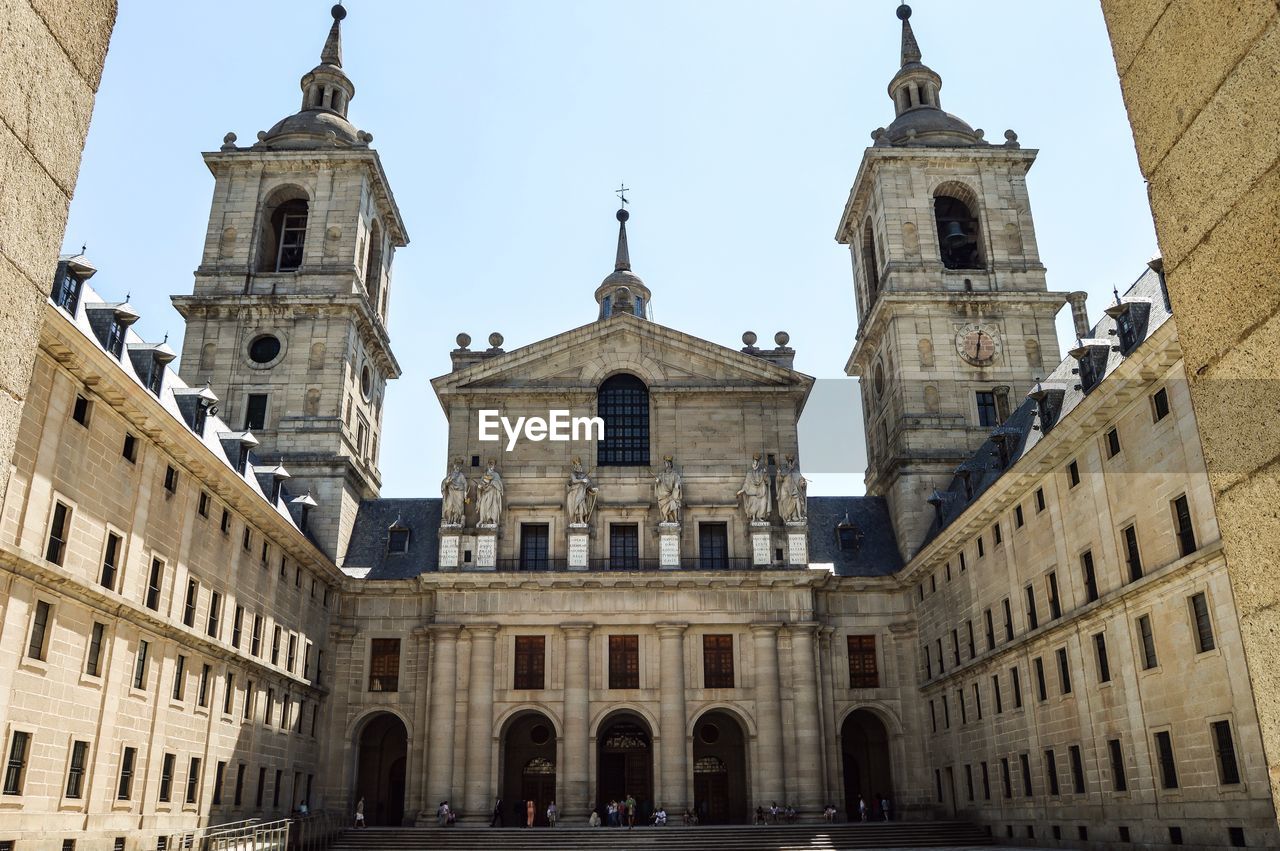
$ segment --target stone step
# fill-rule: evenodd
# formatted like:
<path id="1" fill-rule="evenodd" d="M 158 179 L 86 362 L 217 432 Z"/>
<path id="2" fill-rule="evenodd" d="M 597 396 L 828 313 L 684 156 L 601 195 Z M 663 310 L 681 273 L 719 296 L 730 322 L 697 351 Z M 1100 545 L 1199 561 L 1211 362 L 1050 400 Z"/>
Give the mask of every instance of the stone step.
<path id="1" fill-rule="evenodd" d="M 447 828 L 387 828 L 349 829 L 340 836 L 330 851 L 437 851 L 491 851 L 529 851 L 547 849 L 558 851 L 631 851 L 636 848 L 657 851 L 704 851 L 710 847 L 731 851 L 842 851 L 846 849 L 971 847 L 992 845 L 992 840 L 971 823 L 936 821 L 861 824 L 669 827 L 638 827 L 634 829 L 566 827 L 530 829 L 469 827 Z"/>

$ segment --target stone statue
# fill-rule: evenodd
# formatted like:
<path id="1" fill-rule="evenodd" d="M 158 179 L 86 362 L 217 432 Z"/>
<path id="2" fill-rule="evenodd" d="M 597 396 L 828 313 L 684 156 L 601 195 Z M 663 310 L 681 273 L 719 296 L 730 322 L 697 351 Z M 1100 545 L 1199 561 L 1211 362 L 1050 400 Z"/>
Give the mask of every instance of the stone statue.
<path id="1" fill-rule="evenodd" d="M 792 455 L 787 455 L 778 473 L 778 498 L 779 512 L 784 523 L 801 523 L 807 519 L 807 482 L 800 473 L 798 464 Z"/>
<path id="2" fill-rule="evenodd" d="M 442 524 L 448 526 L 463 526 L 465 507 L 469 486 L 468 482 L 461 470 L 462 464 L 461 459 L 456 459 L 451 463 L 449 471 L 441 483 L 440 488 L 442 499 Z"/>
<path id="3" fill-rule="evenodd" d="M 504 492 L 504 482 L 496 467 L 496 460 L 491 458 L 487 463 L 486 470 L 477 484 L 478 525 L 485 527 L 496 527 L 499 523 Z"/>
<path id="4" fill-rule="evenodd" d="M 742 487 L 737 491 L 736 496 L 743 496 L 743 508 L 749 522 L 754 523 L 767 523 L 770 510 L 770 499 L 768 473 L 761 461 L 760 452 L 753 455 L 752 465 L 745 477 Z"/>
<path id="5" fill-rule="evenodd" d="M 678 523 L 683 500 L 681 475 L 674 469 L 672 456 L 667 454 L 664 458 L 664 465 L 662 470 L 655 479 L 655 491 L 661 522 L 666 523 Z"/>
<path id="6" fill-rule="evenodd" d="M 575 457 L 567 486 L 567 495 L 566 508 L 570 524 L 584 525 L 589 522 L 595 507 L 598 489 L 594 484 L 579 458 Z"/>

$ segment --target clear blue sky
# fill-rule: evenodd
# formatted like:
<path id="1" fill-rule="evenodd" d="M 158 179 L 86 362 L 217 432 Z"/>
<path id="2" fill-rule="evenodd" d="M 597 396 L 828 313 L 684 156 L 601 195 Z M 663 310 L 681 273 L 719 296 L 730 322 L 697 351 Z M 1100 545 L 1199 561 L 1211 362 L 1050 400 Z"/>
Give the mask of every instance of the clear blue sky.
<path id="1" fill-rule="evenodd" d="M 497 329 L 512 349 L 594 319 L 593 289 L 612 268 L 618 182 L 632 186 L 632 265 L 653 291 L 655 320 L 735 348 L 747 328 L 767 342 L 778 329 L 790 331 L 798 369 L 821 378 L 839 378 L 853 342 L 856 321 L 848 253 L 832 237 L 870 131 L 893 119 L 886 87 L 898 64 L 899 29 L 894 0 L 809 0 L 767 3 L 720 0 L 405 2 L 350 0 L 344 30 L 344 67 L 357 86 L 350 117 L 373 134 L 413 241 L 395 257 L 389 333 L 405 375 L 388 391 L 381 464 L 387 496 L 431 495 L 444 471 L 444 419 L 427 382 L 447 370 L 455 333 L 467 330 L 479 343 Z M 244 144 L 300 105 L 299 77 L 315 65 L 331 18 L 323 0 L 221 0 L 215 4 L 122 0 L 66 234 L 68 250 L 86 243 L 99 272 L 93 284 L 108 297 L 130 296 L 144 317 L 135 329 L 146 338 L 181 337 L 182 325 L 167 296 L 190 291 L 206 227 L 213 180 L 199 157 L 232 129 Z M 998 141 L 1007 127 L 1041 154 L 1028 179 L 1040 248 L 1053 290 L 1089 290 L 1091 316 L 1140 273 L 1157 248 L 1099 5 L 1085 0 L 918 0 L 912 21 L 926 62 L 943 76 L 942 105 Z M 861 492 L 861 475 L 816 475 L 813 494 Z M 852 446 L 861 444 L 861 417 L 851 405 L 846 413 Z M 1065 347 L 1071 322 L 1065 309 L 1058 324 Z"/>

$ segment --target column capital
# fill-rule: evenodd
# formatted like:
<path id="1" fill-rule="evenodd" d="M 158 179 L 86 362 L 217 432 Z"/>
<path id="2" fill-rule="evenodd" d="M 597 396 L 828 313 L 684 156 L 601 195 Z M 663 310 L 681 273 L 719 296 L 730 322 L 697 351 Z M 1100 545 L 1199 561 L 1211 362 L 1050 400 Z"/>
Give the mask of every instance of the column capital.
<path id="1" fill-rule="evenodd" d="M 689 624 L 685 622 L 659 622 L 654 625 L 660 636 L 666 638 L 673 638 L 682 636 L 689 627 Z"/>
<path id="2" fill-rule="evenodd" d="M 438 642 L 448 642 L 457 640 L 462 628 L 460 624 L 430 624 L 427 628 L 433 639 Z"/>
<path id="3" fill-rule="evenodd" d="M 466 633 L 476 639 L 482 638 L 492 640 L 499 629 L 499 625 L 492 623 L 465 624 Z"/>
<path id="4" fill-rule="evenodd" d="M 805 636 L 812 637 L 817 631 L 820 625 L 817 621 L 804 621 L 800 622 L 795 622 L 788 624 L 788 632 L 793 636 Z"/>
<path id="5" fill-rule="evenodd" d="M 835 631 L 835 627 L 824 625 L 818 629 L 820 639 L 825 642 L 829 642 Z"/>
<path id="6" fill-rule="evenodd" d="M 759 636 L 771 636 L 776 637 L 783 626 L 782 621 L 770 621 L 768 622 L 754 622 L 749 625 L 752 632 Z"/>
<path id="7" fill-rule="evenodd" d="M 565 634 L 569 638 L 580 638 L 589 637 L 592 632 L 596 627 L 596 623 L 586 622 L 570 622 L 560 624 L 559 627 Z"/>

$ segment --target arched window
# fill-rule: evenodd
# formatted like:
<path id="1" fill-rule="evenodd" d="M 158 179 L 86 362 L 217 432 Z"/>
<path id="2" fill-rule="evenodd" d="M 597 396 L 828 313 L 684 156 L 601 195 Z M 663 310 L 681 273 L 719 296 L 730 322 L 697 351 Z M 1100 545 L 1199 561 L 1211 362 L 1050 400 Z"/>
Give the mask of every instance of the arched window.
<path id="1" fill-rule="evenodd" d="M 376 220 L 372 223 L 364 282 L 371 304 L 377 307 L 383 269 L 383 238 L 380 225 Z"/>
<path id="2" fill-rule="evenodd" d="M 600 385 L 597 398 L 597 412 L 604 422 L 604 436 L 597 446 L 597 463 L 602 466 L 646 466 L 650 463 L 649 446 L 649 401 L 647 388 L 642 380 L 631 374 L 620 373 L 609 378 Z"/>
<path id="3" fill-rule="evenodd" d="M 294 271 L 301 267 L 308 220 L 308 201 L 300 189 L 290 187 L 281 190 L 265 205 L 264 214 L 265 224 L 259 248 L 259 272 L 285 272 Z"/>
<path id="4" fill-rule="evenodd" d="M 965 202 L 947 195 L 937 195 L 935 199 L 935 218 L 942 262 L 946 269 L 982 269 L 983 265 L 980 248 L 978 220 Z"/>
<path id="5" fill-rule="evenodd" d="M 879 262 L 876 254 L 873 227 L 869 217 L 864 225 L 862 243 L 862 256 L 864 267 L 864 275 L 866 279 L 868 299 L 873 301 L 877 294 L 879 286 L 878 271 Z"/>

